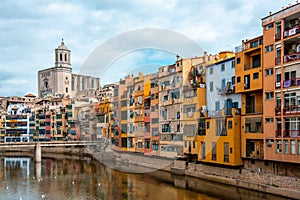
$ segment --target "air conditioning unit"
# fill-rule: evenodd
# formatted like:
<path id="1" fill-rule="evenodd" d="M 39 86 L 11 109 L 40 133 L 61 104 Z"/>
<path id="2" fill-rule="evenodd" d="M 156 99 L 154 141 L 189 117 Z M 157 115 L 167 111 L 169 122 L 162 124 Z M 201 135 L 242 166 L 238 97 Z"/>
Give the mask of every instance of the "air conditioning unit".
<path id="1" fill-rule="evenodd" d="M 281 82 L 276 82 L 276 87 L 280 87 L 281 86 Z"/>

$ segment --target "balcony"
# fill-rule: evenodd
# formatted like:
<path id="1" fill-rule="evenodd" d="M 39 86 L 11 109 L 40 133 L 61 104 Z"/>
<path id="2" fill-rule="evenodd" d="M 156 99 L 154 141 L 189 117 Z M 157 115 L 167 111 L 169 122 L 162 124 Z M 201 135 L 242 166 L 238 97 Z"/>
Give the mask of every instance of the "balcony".
<path id="1" fill-rule="evenodd" d="M 284 137 L 288 137 L 295 138 L 300 137 L 300 130 L 284 130 Z"/>
<path id="2" fill-rule="evenodd" d="M 283 82 L 283 88 L 288 88 L 289 87 L 296 86 L 300 85 L 300 78 L 291 78 L 293 79 L 285 80 Z"/>
<path id="3" fill-rule="evenodd" d="M 285 31 L 284 32 L 284 38 L 287 38 L 295 35 L 300 33 L 300 26 L 295 26 Z"/>
<path id="4" fill-rule="evenodd" d="M 244 64 L 244 69 L 245 71 L 248 70 L 256 68 L 258 68 L 262 65 L 260 65 L 260 61 L 255 61 L 257 62 L 249 63 Z"/>
<path id="5" fill-rule="evenodd" d="M 300 112 L 300 105 L 291 105 L 293 106 L 288 106 L 283 108 L 284 112 L 284 114 L 288 115 L 289 114 L 299 114 Z"/>
<path id="6" fill-rule="evenodd" d="M 276 35 L 275 33 L 275 41 L 277 41 L 281 40 L 281 33 L 277 33 Z"/>
<path id="7" fill-rule="evenodd" d="M 300 52 L 296 52 L 298 53 L 294 53 L 289 55 L 285 55 L 283 58 L 283 62 L 286 63 L 294 61 L 300 60 Z"/>

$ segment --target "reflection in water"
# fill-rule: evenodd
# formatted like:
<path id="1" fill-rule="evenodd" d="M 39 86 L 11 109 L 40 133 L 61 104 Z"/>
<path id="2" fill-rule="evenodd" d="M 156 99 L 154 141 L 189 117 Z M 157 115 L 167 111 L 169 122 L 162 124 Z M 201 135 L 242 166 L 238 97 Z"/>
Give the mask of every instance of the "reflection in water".
<path id="1" fill-rule="evenodd" d="M 36 164 L 32 158 L 14 158 L 2 157 L 0 161 L 0 199 L 30 199 L 133 199 L 203 199 L 207 200 L 212 199 L 281 199 L 279 197 L 237 188 L 189 177 L 173 176 L 169 173 L 160 171 L 153 172 L 148 174 L 130 174 L 113 170 L 96 161 L 87 158 L 81 159 L 73 159 L 64 157 L 58 158 L 48 157 L 42 159 L 42 163 Z"/>

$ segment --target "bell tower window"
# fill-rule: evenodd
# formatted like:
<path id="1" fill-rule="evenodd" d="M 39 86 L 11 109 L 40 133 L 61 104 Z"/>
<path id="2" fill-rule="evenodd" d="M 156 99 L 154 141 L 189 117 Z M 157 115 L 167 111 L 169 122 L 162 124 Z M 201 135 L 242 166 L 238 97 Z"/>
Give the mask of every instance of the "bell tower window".
<path id="1" fill-rule="evenodd" d="M 67 54 L 65 54 L 65 60 L 67 63 Z"/>
<path id="2" fill-rule="evenodd" d="M 62 61 L 62 53 L 60 53 L 60 61 Z"/>

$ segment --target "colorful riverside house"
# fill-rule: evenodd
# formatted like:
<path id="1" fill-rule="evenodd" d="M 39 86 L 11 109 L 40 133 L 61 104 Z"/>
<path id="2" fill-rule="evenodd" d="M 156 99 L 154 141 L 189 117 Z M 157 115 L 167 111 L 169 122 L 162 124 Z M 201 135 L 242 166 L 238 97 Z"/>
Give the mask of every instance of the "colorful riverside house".
<path id="1" fill-rule="evenodd" d="M 236 48 L 236 57 L 235 88 L 235 92 L 242 95 L 241 116 L 241 142 L 242 158 L 246 161 L 245 164 L 250 163 L 255 163 L 255 160 L 260 160 L 264 158 L 264 152 L 263 147 L 264 143 L 263 126 L 263 97 L 262 88 L 263 74 L 262 70 L 263 44 L 263 38 L 264 37 L 260 36 L 249 40 L 242 41 L 242 46 Z"/>
<path id="2" fill-rule="evenodd" d="M 183 131 L 181 123 L 181 119 L 182 101 L 183 101 L 182 94 L 182 64 L 183 63 L 179 62 L 177 67 L 177 63 L 159 68 L 159 74 L 158 72 L 159 80 L 159 127 L 160 144 L 159 142 L 160 152 L 160 156 L 173 158 L 179 156 L 183 154 Z"/>
<path id="3" fill-rule="evenodd" d="M 68 140 L 74 140 L 72 141 L 79 140 L 78 134 L 77 133 L 75 124 L 73 116 L 74 111 L 74 107 L 72 103 L 73 102 L 69 102 L 66 106 L 67 110 L 67 126 Z"/>
<path id="4" fill-rule="evenodd" d="M 151 81 L 150 81 L 152 77 L 156 76 L 151 74 L 149 75 L 145 75 L 144 78 L 144 154 L 147 155 L 151 155 L 152 148 L 151 145 L 151 116 L 150 118 L 151 110 L 150 111 L 151 103 Z"/>
<path id="5" fill-rule="evenodd" d="M 160 155 L 159 146 L 159 101 L 159 97 L 158 78 L 158 73 L 155 73 L 154 75 L 153 73 L 150 79 L 150 90 L 151 98 L 150 105 L 151 103 L 150 111 L 150 115 L 151 125 L 150 129 L 151 133 L 151 154 L 159 156 Z"/>
<path id="6" fill-rule="evenodd" d="M 103 86 L 99 91 L 99 102 L 95 104 L 96 114 L 96 119 L 97 117 L 96 124 L 96 128 L 95 132 L 97 136 L 97 139 L 104 138 L 110 138 L 111 136 L 111 132 L 113 124 L 113 103 L 112 105 L 114 89 L 116 84 L 112 83 L 113 84 L 108 84 Z"/>
<path id="7" fill-rule="evenodd" d="M 120 147 L 122 151 L 127 151 L 128 141 L 128 101 L 129 101 L 127 89 L 127 79 L 122 79 L 124 80 L 120 80 L 119 85 L 120 106 L 120 113 L 121 111 L 120 119 L 121 117 L 120 126 L 120 131 L 121 135 L 120 140 Z"/>
<path id="8" fill-rule="evenodd" d="M 202 131 L 198 131 L 200 122 L 199 117 L 200 111 L 206 104 L 205 93 L 206 95 L 205 86 L 205 66 L 208 61 L 213 61 L 217 57 L 214 55 L 209 55 L 208 56 L 206 52 L 203 56 L 199 57 L 178 60 L 177 65 L 181 66 L 183 71 L 183 81 L 182 85 L 183 89 L 183 107 L 182 118 L 184 149 L 184 153 L 188 160 L 192 160 L 196 161 L 198 159 L 199 149 L 199 144 L 197 144 L 197 137 Z"/>
<path id="9" fill-rule="evenodd" d="M 6 131 L 5 120 L 6 122 L 6 111 L 1 111 L 1 116 L 0 121 L 1 119 L 0 124 L 0 143 L 2 143 L 6 140 L 4 140 Z"/>
<path id="10" fill-rule="evenodd" d="M 5 118 L 5 131 L 4 142 L 29 142 L 30 130 L 30 119 L 32 110 L 34 103 L 35 97 L 29 96 L 22 97 L 12 96 L 14 97 L 9 97 L 7 101 L 7 108 Z"/>
<path id="11" fill-rule="evenodd" d="M 63 137 L 57 138 L 52 138 L 51 125 L 51 111 L 50 113 L 49 109 L 43 108 L 38 108 L 40 109 L 35 109 L 35 119 L 37 123 L 36 124 L 36 129 L 38 137 L 38 139 L 37 140 L 35 136 L 35 141 L 50 141 L 53 139 L 57 140 L 61 140 L 62 138 Z"/>
<path id="12" fill-rule="evenodd" d="M 113 121 L 111 137 L 113 146 L 111 146 L 115 149 L 119 149 L 120 131 L 119 123 L 120 121 L 120 117 L 119 96 L 119 88 L 120 84 L 118 83 L 117 83 L 114 88 L 113 97 Z"/>
<path id="13" fill-rule="evenodd" d="M 132 95 L 134 99 L 134 119 L 133 117 L 134 125 L 134 141 L 135 152 L 144 153 L 144 77 L 142 73 L 140 72 L 138 76 L 134 78 L 134 91 Z"/>
<path id="14" fill-rule="evenodd" d="M 226 165 L 233 166 L 239 166 L 243 164 L 241 157 L 240 144 L 241 139 L 240 126 L 241 117 L 240 119 L 241 94 L 235 94 L 235 73 L 234 52 L 220 52 L 217 58 L 211 63 L 207 63 L 205 72 L 206 82 L 206 105 L 202 107 L 198 127 L 198 144 L 200 148 L 199 150 L 200 154 L 198 160 L 204 162 Z"/>
<path id="15" fill-rule="evenodd" d="M 133 95 L 134 89 L 134 77 L 132 76 L 128 76 L 125 78 L 126 82 L 126 88 L 128 100 L 127 105 L 127 151 L 131 152 L 135 152 L 134 141 L 134 101 Z"/>
<path id="16" fill-rule="evenodd" d="M 279 164 L 285 165 L 282 169 L 289 167 L 289 170 L 286 170 L 286 174 L 292 169 L 291 164 L 286 163 L 300 163 L 300 74 L 300 2 L 283 9 L 262 19 L 264 45 L 263 67 L 264 75 L 263 79 L 264 127 L 264 133 L 265 145 L 264 150 L 265 154 L 264 156 L 265 160 L 274 161 L 274 166 L 277 166 L 277 174 Z"/>

